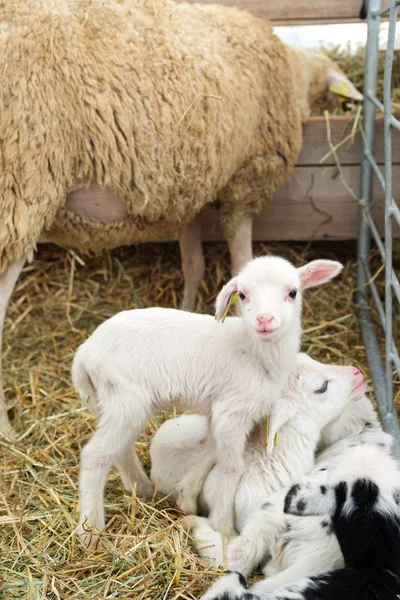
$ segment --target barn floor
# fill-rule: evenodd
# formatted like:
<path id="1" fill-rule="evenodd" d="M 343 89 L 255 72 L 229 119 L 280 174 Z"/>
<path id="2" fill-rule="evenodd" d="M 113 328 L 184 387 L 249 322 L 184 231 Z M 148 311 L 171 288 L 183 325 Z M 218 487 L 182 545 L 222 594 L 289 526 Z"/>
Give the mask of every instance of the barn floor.
<path id="1" fill-rule="evenodd" d="M 191 542 L 177 525 L 180 514 L 169 501 L 158 498 L 146 505 L 124 492 L 116 472 L 110 475 L 106 491 L 107 526 L 103 549 L 87 554 L 73 534 L 76 518 L 79 451 L 95 427 L 94 419 L 81 408 L 70 382 L 70 365 L 75 349 L 99 323 L 121 309 L 154 305 L 178 306 L 182 285 L 177 244 L 128 248 L 83 261 L 55 247 L 41 248 L 34 262 L 26 267 L 14 293 L 8 314 L 4 339 L 4 373 L 7 397 L 12 407 L 11 415 L 20 437 L 16 444 L 0 441 L 0 598 L 57 600 L 113 598 L 143 600 L 198 598 L 210 580 L 210 570 L 192 552 Z M 317 257 L 335 258 L 345 262 L 345 269 L 341 277 L 329 285 L 307 292 L 304 305 L 304 349 L 323 361 L 357 365 L 368 375 L 365 353 L 360 337 L 353 299 L 355 284 L 355 243 L 315 243 L 310 247 L 298 244 L 255 244 L 255 255 L 267 251 L 283 255 L 298 264 Z M 207 272 L 197 309 L 210 311 L 217 291 L 228 277 L 228 256 L 224 244 L 206 246 Z M 147 432 L 138 444 L 138 449 L 148 467 L 148 438 L 162 420 L 161 416 L 150 424 Z M 400 383 L 396 381 L 396 396 L 400 403 Z M 396 269 L 400 270 L 400 247 L 396 259 Z"/>

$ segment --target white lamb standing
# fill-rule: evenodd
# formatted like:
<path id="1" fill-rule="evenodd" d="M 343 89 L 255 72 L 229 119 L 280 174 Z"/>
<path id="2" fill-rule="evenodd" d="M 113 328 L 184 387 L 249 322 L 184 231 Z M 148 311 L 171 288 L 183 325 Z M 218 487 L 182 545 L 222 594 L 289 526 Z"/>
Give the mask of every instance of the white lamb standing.
<path id="1" fill-rule="evenodd" d="M 121 312 L 102 324 L 78 350 L 74 359 L 72 371 L 73 382 L 83 401 L 99 419 L 97 430 L 82 452 L 80 478 L 80 512 L 78 533 L 87 545 L 96 546 L 98 537 L 96 531 L 104 528 L 103 490 L 109 469 L 114 465 L 118 467 L 125 487 L 130 490 L 135 482 L 140 496 L 152 495 L 153 486 L 142 468 L 133 446 L 136 439 L 154 413 L 171 403 L 195 410 L 207 416 L 216 445 L 216 469 L 224 494 L 209 517 L 216 530 L 233 531 L 233 507 L 236 488 L 244 469 L 244 451 L 246 439 L 254 424 L 267 414 L 278 399 L 293 368 L 300 344 L 302 290 L 324 283 L 339 273 L 343 265 L 335 261 L 315 260 L 297 269 L 289 262 L 279 257 L 265 256 L 250 261 L 222 290 L 216 299 L 216 317 L 158 308 Z M 196 471 L 188 476 L 179 503 L 188 512 L 195 513 L 197 497 L 205 478 L 215 459 L 213 454 L 200 473 Z M 241 318 L 231 317 L 221 324 L 233 293 L 240 298 Z"/>
<path id="2" fill-rule="evenodd" d="M 204 557 L 208 557 L 217 565 L 224 565 L 230 570 L 239 572 L 246 577 L 258 566 L 262 566 L 266 579 L 255 585 L 252 591 L 263 593 L 271 592 L 304 576 L 317 575 L 343 566 L 343 557 L 329 519 L 318 517 L 304 517 L 286 514 L 283 507 L 290 487 L 286 487 L 265 499 L 259 509 L 253 513 L 239 536 L 231 541 L 224 558 L 223 543 L 221 535 L 213 530 L 208 520 L 200 517 L 190 517 L 190 522 L 185 525 L 191 527 L 199 553 Z M 365 449 L 377 447 L 381 451 L 390 454 L 393 438 L 383 431 L 371 402 L 366 395 L 362 398 L 349 404 L 339 417 L 326 426 L 322 433 L 320 445 L 323 449 L 317 457 L 314 467 L 309 474 L 301 479 L 301 485 L 320 484 L 322 494 L 331 472 L 345 463 L 350 449 L 362 445 Z M 247 491 L 251 495 L 251 487 Z"/>
<path id="3" fill-rule="evenodd" d="M 235 494 L 235 525 L 238 532 L 242 531 L 248 521 L 268 496 L 300 479 L 312 469 L 316 450 L 323 428 L 338 416 L 354 395 L 364 391 L 363 376 L 357 368 L 323 364 L 302 353 L 296 357 L 296 365 L 290 376 L 282 397 L 273 407 L 270 414 L 268 442 L 266 447 L 266 426 L 265 419 L 255 425 L 246 443 L 244 459 L 245 469 Z M 208 429 L 207 419 L 200 415 L 184 415 L 164 423 L 153 438 L 150 450 L 152 466 L 151 477 L 161 493 L 174 497 L 178 500 L 186 481 L 195 471 L 199 472 L 208 459 L 213 438 Z M 212 469 L 205 480 L 199 499 L 200 513 L 205 514 L 221 502 L 221 484 L 216 469 Z M 211 527 L 206 519 L 198 518 L 191 522 L 197 526 Z M 279 429 L 279 442 L 273 451 L 273 441 Z M 213 458 L 215 463 L 216 455 L 214 450 Z"/>

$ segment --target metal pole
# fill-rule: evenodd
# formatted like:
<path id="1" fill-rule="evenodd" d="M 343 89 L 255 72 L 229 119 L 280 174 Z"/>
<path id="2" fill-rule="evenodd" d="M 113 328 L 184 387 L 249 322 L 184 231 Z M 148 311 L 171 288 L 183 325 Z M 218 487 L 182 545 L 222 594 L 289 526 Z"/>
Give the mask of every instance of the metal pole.
<path id="1" fill-rule="evenodd" d="M 367 13 L 368 33 L 365 60 L 363 122 L 365 137 L 361 167 L 361 181 L 360 196 L 366 208 L 370 210 L 372 195 L 372 167 L 367 155 L 373 155 L 375 127 L 375 116 L 376 110 L 375 105 L 370 98 L 376 91 L 378 64 L 378 43 L 380 19 L 372 16 L 372 12 L 380 11 L 380 0 L 369 0 Z M 358 269 L 357 278 L 358 290 L 356 298 L 359 309 L 360 324 L 368 361 L 371 371 L 375 392 L 379 406 L 386 402 L 386 386 L 385 375 L 368 301 L 368 279 L 365 267 L 369 265 L 370 233 L 367 221 L 364 216 L 364 208 L 361 204 L 359 218 L 358 253 Z"/>
<path id="2" fill-rule="evenodd" d="M 386 369 L 386 403 L 384 417 L 386 427 L 390 430 L 397 429 L 396 434 L 400 439 L 398 419 L 393 403 L 393 369 L 394 357 L 392 335 L 393 335 L 392 314 L 393 309 L 392 284 L 393 269 L 392 260 L 392 217 L 393 213 L 392 204 L 392 139 L 391 122 L 392 118 L 391 109 L 391 84 L 397 14 L 396 0 L 391 0 L 390 9 L 389 26 L 384 75 L 384 133 L 385 155 L 385 178 L 386 182 L 385 189 L 385 289 L 386 341 L 385 355 Z"/>
<path id="3" fill-rule="evenodd" d="M 358 286 L 357 301 L 359 308 L 360 324 L 368 361 L 370 368 L 376 397 L 384 429 L 394 437 L 395 441 L 394 453 L 400 458 L 400 429 L 395 409 L 393 405 L 393 387 L 392 374 L 394 355 L 392 343 L 392 225 L 393 204 L 392 199 L 391 140 L 391 124 L 393 120 L 391 113 L 390 94 L 394 39 L 394 28 L 396 20 L 396 6 L 400 0 L 391 0 L 391 28 L 390 32 L 392 44 L 387 46 L 387 59 L 385 67 L 385 93 L 383 106 L 376 96 L 376 88 L 379 52 L 378 43 L 381 9 L 380 0 L 368 0 L 368 33 L 366 53 L 366 64 L 364 88 L 364 111 L 363 124 L 365 135 L 361 177 L 361 197 L 364 203 L 360 208 L 360 216 L 358 250 L 358 271 L 357 278 Z M 379 180 L 385 190 L 385 246 L 384 250 L 385 272 L 385 306 L 384 321 L 386 345 L 385 366 L 382 360 L 381 353 L 369 307 L 370 278 L 369 257 L 371 232 L 364 214 L 367 210 L 370 220 L 370 211 L 372 196 L 372 181 L 373 167 L 377 167 L 373 154 L 374 138 L 375 112 L 378 105 L 383 109 L 385 132 L 385 170 L 386 182 L 381 175 Z"/>

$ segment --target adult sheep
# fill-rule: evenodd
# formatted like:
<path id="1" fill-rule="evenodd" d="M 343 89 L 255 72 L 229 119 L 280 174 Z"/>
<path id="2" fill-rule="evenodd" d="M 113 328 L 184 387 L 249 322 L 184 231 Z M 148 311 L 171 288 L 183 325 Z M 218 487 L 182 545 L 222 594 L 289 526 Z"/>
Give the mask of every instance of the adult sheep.
<path id="1" fill-rule="evenodd" d="M 183 308 L 192 309 L 204 267 L 199 226 L 195 218 L 206 204 L 217 203 L 232 256 L 232 269 L 235 273 L 251 256 L 251 218 L 290 175 L 301 145 L 301 123 L 308 117 L 312 104 L 332 101 L 329 88 L 346 81 L 349 96 L 358 99 L 362 97 L 327 57 L 290 49 L 275 36 L 269 23 L 234 8 L 175 3 L 171 0 L 57 0 L 16 0 L 0 3 L 0 52 L 2 67 L 0 115 L 0 145 L 2 168 L 0 179 L 0 335 L 8 301 L 25 260 L 31 258 L 38 242 L 43 239 L 84 252 L 96 252 L 135 242 L 169 239 L 179 236 L 185 280 Z M 11 436 L 3 390 L 0 382 L 0 432 Z"/>

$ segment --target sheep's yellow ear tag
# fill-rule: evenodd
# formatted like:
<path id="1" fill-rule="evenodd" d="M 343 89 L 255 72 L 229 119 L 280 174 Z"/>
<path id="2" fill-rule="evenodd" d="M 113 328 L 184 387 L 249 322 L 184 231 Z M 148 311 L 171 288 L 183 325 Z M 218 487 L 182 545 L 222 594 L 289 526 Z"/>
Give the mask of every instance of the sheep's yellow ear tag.
<path id="1" fill-rule="evenodd" d="M 269 437 L 270 423 L 270 418 L 269 413 L 266 418 L 266 436 L 265 441 L 267 447 L 268 444 Z M 278 432 L 275 434 L 274 441 L 274 447 L 276 447 L 277 446 L 279 441 Z"/>
<path id="2" fill-rule="evenodd" d="M 339 96 L 340 101 L 343 102 L 347 100 L 352 99 L 350 92 L 350 87 L 348 82 L 344 81 L 340 81 L 331 85 L 328 90 L 333 93 L 338 96 Z"/>
<path id="3" fill-rule="evenodd" d="M 235 292 L 233 292 L 230 297 L 226 308 L 222 316 L 221 321 L 223 323 L 227 316 L 231 306 L 236 303 L 239 302 L 239 297 L 237 293 Z M 215 317 L 216 319 L 216 314 Z"/>

